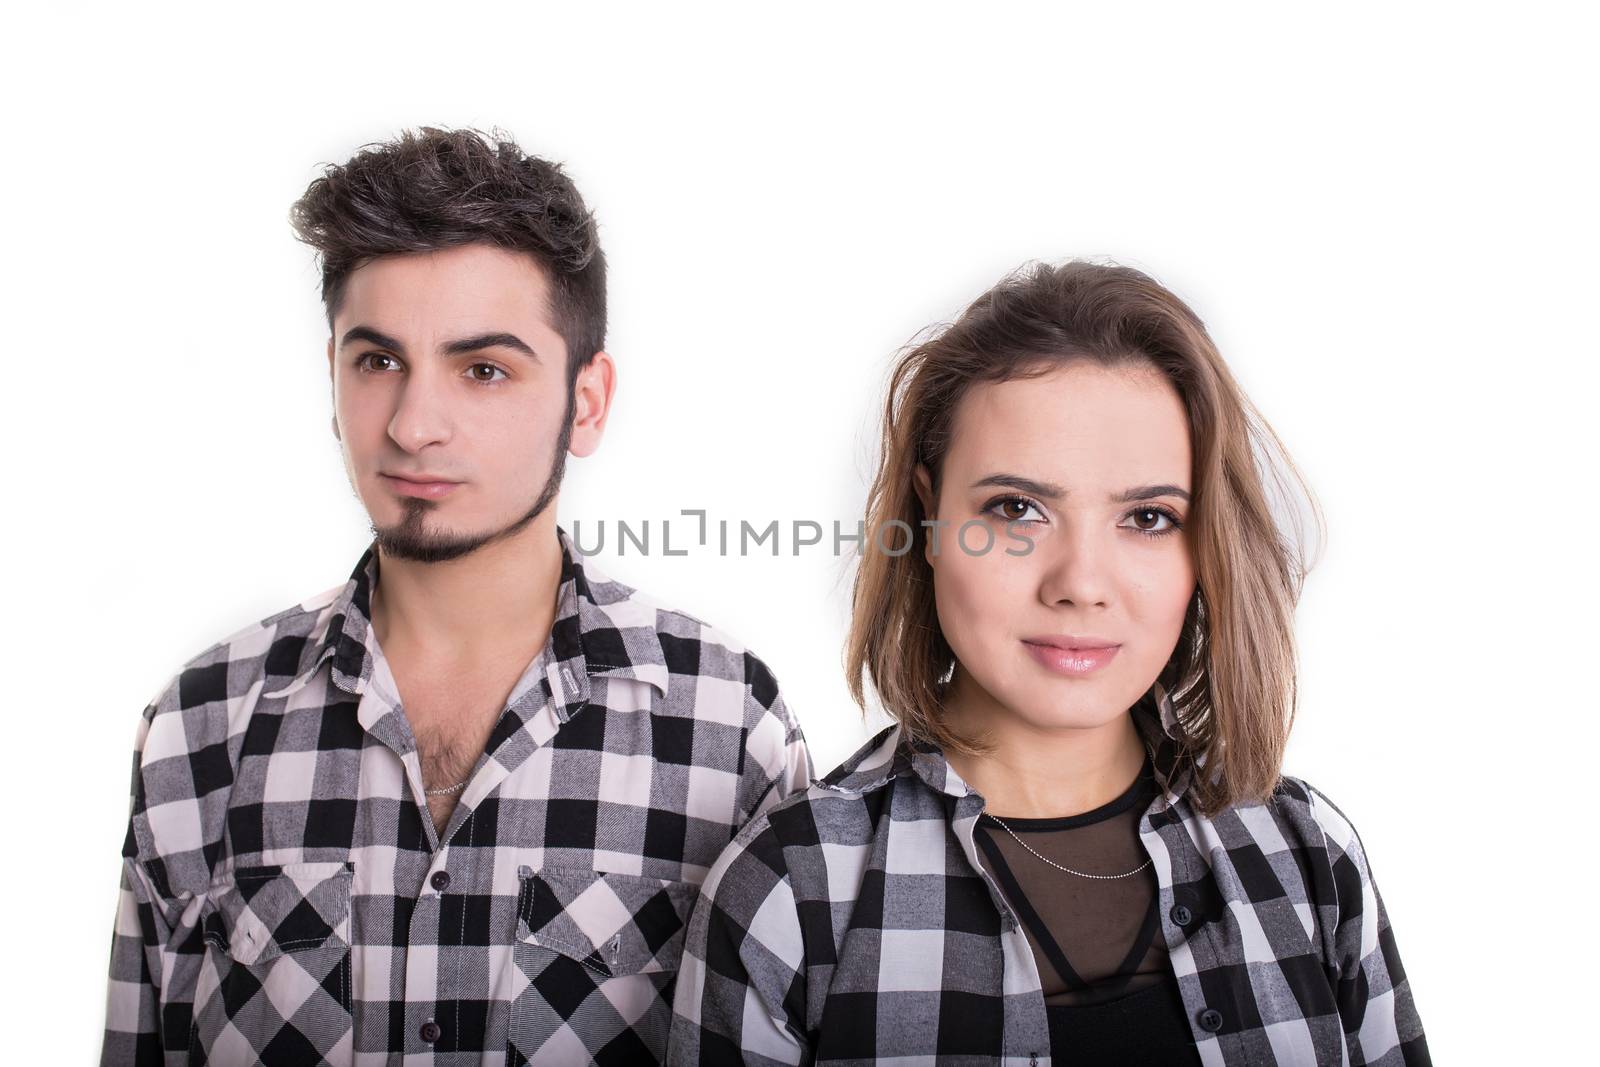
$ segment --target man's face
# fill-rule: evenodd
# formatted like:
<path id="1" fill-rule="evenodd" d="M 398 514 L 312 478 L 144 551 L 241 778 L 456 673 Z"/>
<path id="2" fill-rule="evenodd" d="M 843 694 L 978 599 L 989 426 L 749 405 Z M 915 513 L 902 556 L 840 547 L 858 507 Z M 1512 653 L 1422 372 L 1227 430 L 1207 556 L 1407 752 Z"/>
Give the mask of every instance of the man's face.
<path id="1" fill-rule="evenodd" d="M 549 287 L 543 269 L 527 256 L 481 243 L 438 251 L 384 256 L 352 272 L 328 342 L 336 425 L 350 482 L 367 511 L 379 546 L 391 557 L 427 561 L 455 559 L 524 528 L 551 505 L 560 482 L 573 416 L 566 384 L 566 345 L 549 320 Z"/>

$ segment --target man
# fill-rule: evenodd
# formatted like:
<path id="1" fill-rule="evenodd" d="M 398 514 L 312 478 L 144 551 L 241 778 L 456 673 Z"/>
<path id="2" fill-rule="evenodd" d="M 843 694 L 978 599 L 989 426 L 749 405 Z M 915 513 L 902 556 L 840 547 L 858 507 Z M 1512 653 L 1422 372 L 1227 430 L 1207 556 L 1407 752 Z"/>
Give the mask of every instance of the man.
<path id="1" fill-rule="evenodd" d="M 297 234 L 321 253 L 336 436 L 375 537 L 347 583 L 231 635 L 187 664 L 145 710 L 138 737 L 103 1049 L 104 1063 L 638 1063 L 662 1058 L 685 919 L 705 872 L 741 825 L 811 780 L 804 740 L 767 667 L 726 634 L 598 575 L 554 521 L 566 454 L 588 456 L 599 446 L 615 385 L 615 365 L 604 349 L 604 265 L 592 216 L 561 168 L 474 132 L 427 129 L 360 152 L 313 183 L 291 211 Z"/>

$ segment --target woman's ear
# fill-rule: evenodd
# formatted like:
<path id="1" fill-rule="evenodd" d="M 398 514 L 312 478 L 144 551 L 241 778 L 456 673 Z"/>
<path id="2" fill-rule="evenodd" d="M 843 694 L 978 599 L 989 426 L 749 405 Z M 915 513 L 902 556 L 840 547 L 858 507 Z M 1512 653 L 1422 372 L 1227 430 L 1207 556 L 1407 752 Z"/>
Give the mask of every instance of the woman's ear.
<path id="1" fill-rule="evenodd" d="M 937 498 L 932 486 L 930 472 L 924 464 L 918 463 L 913 471 L 913 486 L 920 502 L 925 520 L 934 521 L 937 517 Z M 927 528 L 931 534 L 924 539 L 924 557 L 931 566 L 934 559 L 934 548 L 938 535 L 938 526 Z"/>
<path id="2" fill-rule="evenodd" d="M 931 520 L 936 517 L 937 512 L 936 503 L 931 483 L 931 476 L 925 464 L 920 463 L 915 466 L 913 475 L 914 487 L 916 493 L 922 506 L 924 517 Z"/>

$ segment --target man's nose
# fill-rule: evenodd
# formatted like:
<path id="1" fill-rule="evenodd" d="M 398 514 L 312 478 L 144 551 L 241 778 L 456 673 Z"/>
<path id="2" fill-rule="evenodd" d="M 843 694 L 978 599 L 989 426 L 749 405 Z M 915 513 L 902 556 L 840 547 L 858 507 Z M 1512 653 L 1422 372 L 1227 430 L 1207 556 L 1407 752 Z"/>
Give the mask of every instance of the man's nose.
<path id="1" fill-rule="evenodd" d="M 389 436 L 406 452 L 417 452 L 429 445 L 449 441 L 453 425 L 445 383 L 437 374 L 411 372 L 399 391 L 396 407 L 388 428 Z"/>

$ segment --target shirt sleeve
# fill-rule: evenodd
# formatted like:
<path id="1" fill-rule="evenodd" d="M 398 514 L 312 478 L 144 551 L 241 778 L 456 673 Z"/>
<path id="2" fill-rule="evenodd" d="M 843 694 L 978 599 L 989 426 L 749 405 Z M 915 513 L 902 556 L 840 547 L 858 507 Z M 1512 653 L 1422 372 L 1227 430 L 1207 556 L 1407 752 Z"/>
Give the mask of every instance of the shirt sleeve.
<path id="1" fill-rule="evenodd" d="M 112 944 L 101 1060 L 102 1065 L 157 1065 L 163 1062 L 160 1022 L 161 950 L 168 936 L 161 909 L 155 906 L 148 883 L 134 860 L 124 859 Z"/>
<path id="2" fill-rule="evenodd" d="M 740 1063 L 766 1067 L 811 1063 L 812 1053 L 805 1026 L 806 997 L 804 951 L 796 899 L 783 865 L 783 850 L 763 818 L 739 835 L 709 872 L 690 920 L 678 978 L 666 1062 L 681 1067 L 703 1063 Z"/>
<path id="3" fill-rule="evenodd" d="M 153 1064 L 188 1059 L 194 985 L 205 945 L 199 927 L 204 903 L 197 894 L 209 880 L 209 841 L 220 841 L 231 773 L 226 754 L 226 716 L 212 713 L 215 706 L 196 700 L 185 706 L 185 685 L 193 688 L 197 677 L 183 671 L 144 709 L 134 745 L 129 822 L 122 853 L 122 873 L 111 947 L 101 1064 Z"/>
<path id="4" fill-rule="evenodd" d="M 1353 825 L 1324 794 L 1310 788 L 1314 812 L 1327 840 L 1334 884 L 1338 898 L 1338 920 L 1334 935 L 1338 978 L 1335 995 L 1353 1067 L 1409 1067 L 1432 1064 L 1423 1030 L 1381 895 L 1372 876 L 1364 847 Z"/>
<path id="5" fill-rule="evenodd" d="M 146 710 L 135 742 L 132 811 L 124 849 L 119 892 L 112 939 L 101 1061 L 103 1066 L 132 1064 L 140 1066 L 163 1063 L 160 999 L 163 951 L 171 935 L 160 899 L 140 864 L 132 820 L 139 810 L 141 756 L 151 720 L 152 709 Z"/>
<path id="6" fill-rule="evenodd" d="M 741 786 L 741 811 L 744 821 L 753 820 L 788 796 L 806 789 L 813 779 L 813 766 L 801 727 L 786 702 L 772 673 L 762 661 L 746 653 L 746 719 L 749 723 L 748 756 Z"/>

